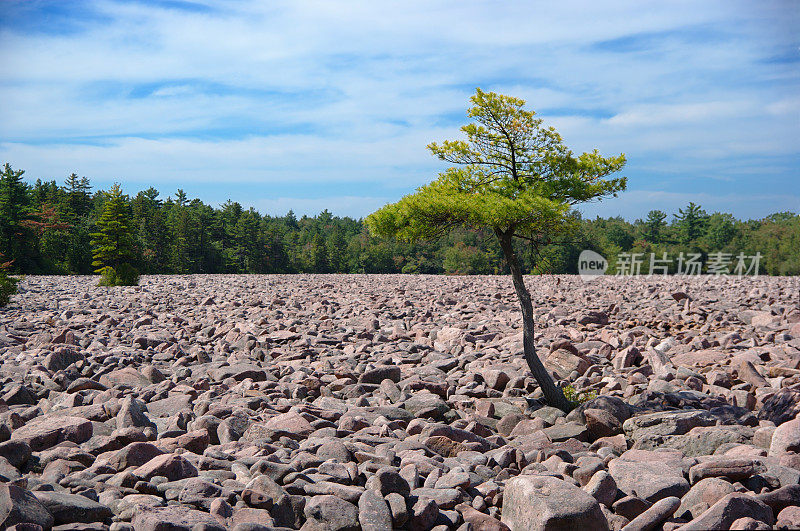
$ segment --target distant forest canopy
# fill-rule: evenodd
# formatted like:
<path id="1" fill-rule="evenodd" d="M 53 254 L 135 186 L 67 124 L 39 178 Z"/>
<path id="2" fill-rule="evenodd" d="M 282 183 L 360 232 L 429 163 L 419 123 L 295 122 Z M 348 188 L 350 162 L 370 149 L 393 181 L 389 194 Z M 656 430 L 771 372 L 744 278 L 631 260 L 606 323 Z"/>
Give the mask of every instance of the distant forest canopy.
<path id="1" fill-rule="evenodd" d="M 438 240 L 412 244 L 370 237 L 362 220 L 335 216 L 326 210 L 314 217 L 296 217 L 291 211 L 284 216 L 268 216 L 228 200 L 217 209 L 197 199 L 189 199 L 182 190 L 163 200 L 153 187 L 131 196 L 125 196 L 129 227 L 135 243 L 135 266 L 142 274 L 169 273 L 367 273 L 486 274 L 506 273 L 501 250 L 493 235 L 471 230 L 458 230 Z M 699 205 L 691 204 L 670 215 L 653 209 L 644 220 L 629 222 L 620 217 L 584 219 L 575 211 L 575 230 L 535 250 L 519 241 L 518 253 L 526 273 L 577 273 L 579 252 L 587 248 L 606 256 L 613 274 L 619 253 L 643 253 L 641 274 L 649 272 L 650 252 L 660 260 L 665 252 L 670 260 L 670 274 L 675 272 L 680 254 L 700 254 L 705 265 L 711 253 L 731 253 L 731 272 L 738 254 L 752 256 L 760 252 L 759 274 L 800 276 L 800 216 L 793 212 L 776 213 L 759 220 L 739 220 L 726 213 L 707 213 Z M 9 272 L 29 274 L 89 274 L 93 272 L 91 238 L 107 197 L 102 191 L 93 191 L 88 179 L 71 174 L 60 187 L 55 181 L 28 183 L 22 180 L 23 172 L 5 165 L 0 173 L 0 262 L 10 262 Z"/>

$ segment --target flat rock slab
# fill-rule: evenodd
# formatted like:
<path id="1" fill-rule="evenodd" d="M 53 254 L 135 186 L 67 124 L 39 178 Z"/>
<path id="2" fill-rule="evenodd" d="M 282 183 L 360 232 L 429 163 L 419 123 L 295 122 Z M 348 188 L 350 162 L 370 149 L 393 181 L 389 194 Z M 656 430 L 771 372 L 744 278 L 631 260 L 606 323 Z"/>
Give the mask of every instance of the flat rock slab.
<path id="1" fill-rule="evenodd" d="M 222 525 L 209 514 L 190 508 L 179 506 L 157 507 L 149 507 L 139 506 L 132 521 L 133 526 L 136 531 L 160 531 L 164 530 L 177 531 L 190 531 L 201 528 L 207 531 L 225 531 L 226 527 Z"/>
<path id="2" fill-rule="evenodd" d="M 13 431 L 10 440 L 26 442 L 34 452 L 45 450 L 63 442 L 68 441 L 79 444 L 91 439 L 93 431 L 93 425 L 88 419 L 76 417 L 55 415 L 48 415 L 31 420 L 23 426 Z"/>
<path id="3" fill-rule="evenodd" d="M 597 501 L 591 496 L 575 486 L 554 477 L 521 475 L 507 481 L 504 497 L 504 509 L 501 521 L 513 531 L 570 531 L 578 529 L 594 529 L 600 531 L 608 529 L 608 524 Z"/>

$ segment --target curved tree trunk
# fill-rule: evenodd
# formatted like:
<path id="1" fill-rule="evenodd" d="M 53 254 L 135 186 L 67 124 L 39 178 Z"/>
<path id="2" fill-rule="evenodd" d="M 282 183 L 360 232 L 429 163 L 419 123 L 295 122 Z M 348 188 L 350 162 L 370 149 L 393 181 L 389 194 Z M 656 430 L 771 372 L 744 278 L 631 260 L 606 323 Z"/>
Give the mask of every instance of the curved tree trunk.
<path id="1" fill-rule="evenodd" d="M 523 320 L 523 343 L 525 359 L 534 377 L 541 388 L 548 405 L 568 412 L 572 407 L 570 403 L 565 397 L 561 389 L 557 387 L 536 353 L 534 337 L 534 330 L 533 309 L 530 294 L 525 286 L 521 269 L 512 245 L 512 235 L 510 231 L 506 233 L 498 232 L 502 249 L 511 272 L 514 286 L 521 308 Z"/>

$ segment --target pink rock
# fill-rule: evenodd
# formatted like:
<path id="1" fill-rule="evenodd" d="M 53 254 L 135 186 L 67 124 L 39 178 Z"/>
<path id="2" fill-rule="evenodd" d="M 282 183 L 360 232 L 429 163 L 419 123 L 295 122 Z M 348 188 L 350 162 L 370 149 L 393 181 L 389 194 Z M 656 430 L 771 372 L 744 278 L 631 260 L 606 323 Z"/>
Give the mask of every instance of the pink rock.
<path id="1" fill-rule="evenodd" d="M 266 429 L 279 430 L 288 432 L 303 436 L 307 436 L 315 430 L 307 420 L 297 413 L 291 412 L 281 414 L 270 418 L 265 424 Z"/>
<path id="2" fill-rule="evenodd" d="M 227 528 L 218 523 L 216 519 L 209 514 L 201 511 L 180 506 L 156 507 L 148 507 L 142 506 L 138 507 L 132 522 L 134 528 L 138 531 L 158 531 L 167 529 L 179 531 L 188 531 L 201 528 L 210 531 L 221 531 Z"/>
<path id="3" fill-rule="evenodd" d="M 791 506 L 783 509 L 777 516 L 777 528 L 782 528 L 795 529 L 800 528 L 800 507 L 796 506 Z"/>
<path id="4" fill-rule="evenodd" d="M 148 480 L 155 476 L 163 476 L 167 477 L 169 481 L 173 481 L 198 476 L 198 472 L 194 465 L 180 455 L 168 454 L 164 454 L 156 457 L 132 471 L 135 476 Z"/>
<path id="5" fill-rule="evenodd" d="M 772 436 L 768 456 L 779 456 L 783 454 L 791 452 L 796 453 L 800 452 L 800 419 L 796 419 L 782 424 L 776 428 Z"/>
<path id="6" fill-rule="evenodd" d="M 91 438 L 93 431 L 92 421 L 77 417 L 53 415 L 46 415 L 32 420 L 14 431 L 11 436 L 11 440 L 26 442 L 33 451 L 41 451 L 65 441 L 69 441 L 79 444 L 84 442 Z"/>

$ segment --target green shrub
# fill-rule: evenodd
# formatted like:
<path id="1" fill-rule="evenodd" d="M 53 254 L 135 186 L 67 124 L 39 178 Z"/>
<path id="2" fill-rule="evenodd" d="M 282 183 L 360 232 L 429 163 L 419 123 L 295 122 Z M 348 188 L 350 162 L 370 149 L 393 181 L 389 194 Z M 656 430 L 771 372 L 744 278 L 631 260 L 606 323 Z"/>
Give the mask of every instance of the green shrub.
<path id="1" fill-rule="evenodd" d="M 119 265 L 116 270 L 109 266 L 107 266 L 101 269 L 101 278 L 98 286 L 130 286 L 137 285 L 139 280 L 139 272 L 132 266 L 126 263 Z"/>
<path id="2" fill-rule="evenodd" d="M 567 400 L 577 406 L 590 400 L 597 398 L 598 394 L 596 390 L 578 392 L 572 385 L 568 385 L 563 388 L 564 395 Z"/>
<path id="3" fill-rule="evenodd" d="M 12 277 L 10 277 L 4 272 L 0 271 L 0 307 L 7 305 L 10 299 L 10 296 L 17 293 L 17 286 L 18 280 Z"/>

